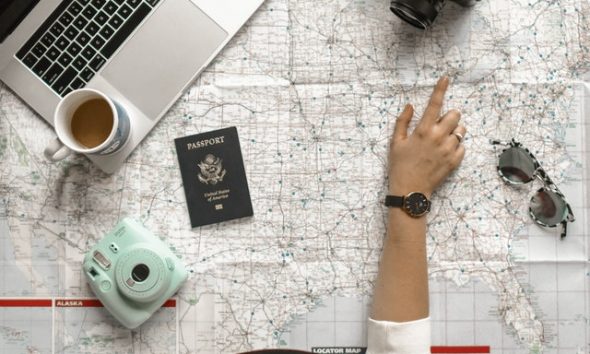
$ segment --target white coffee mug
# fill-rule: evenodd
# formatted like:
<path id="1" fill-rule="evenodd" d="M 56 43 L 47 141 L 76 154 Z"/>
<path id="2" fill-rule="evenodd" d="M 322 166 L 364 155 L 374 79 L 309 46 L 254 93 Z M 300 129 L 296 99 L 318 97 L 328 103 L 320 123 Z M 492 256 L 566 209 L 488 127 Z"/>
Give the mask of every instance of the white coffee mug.
<path id="1" fill-rule="evenodd" d="M 57 136 L 44 150 L 45 157 L 52 162 L 60 161 L 74 152 L 90 155 L 106 155 L 114 153 L 121 149 L 128 140 L 130 128 L 129 117 L 123 108 L 103 93 L 93 89 L 84 88 L 72 91 L 61 100 L 56 108 L 54 116 L 54 126 Z M 109 106 L 112 114 L 113 122 L 111 131 L 107 138 L 97 146 L 90 148 L 83 145 L 74 138 L 71 125 L 72 119 L 77 109 L 84 103 L 94 99 L 100 99 L 106 102 Z"/>

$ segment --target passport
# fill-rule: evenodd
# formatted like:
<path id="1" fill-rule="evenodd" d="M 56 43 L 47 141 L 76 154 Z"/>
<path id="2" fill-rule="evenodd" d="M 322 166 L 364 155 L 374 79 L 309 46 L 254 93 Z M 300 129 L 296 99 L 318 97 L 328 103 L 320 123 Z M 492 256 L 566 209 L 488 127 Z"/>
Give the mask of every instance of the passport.
<path id="1" fill-rule="evenodd" d="M 253 211 L 236 126 L 223 129 L 174 139 L 191 223 L 195 227 L 212 224 L 253 215 Z"/>

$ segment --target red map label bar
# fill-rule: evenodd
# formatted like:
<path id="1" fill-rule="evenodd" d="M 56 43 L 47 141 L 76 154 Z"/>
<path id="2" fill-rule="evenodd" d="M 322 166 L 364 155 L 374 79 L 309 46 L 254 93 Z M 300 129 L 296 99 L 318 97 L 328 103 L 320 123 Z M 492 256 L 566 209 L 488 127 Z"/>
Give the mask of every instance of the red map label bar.
<path id="1" fill-rule="evenodd" d="M 0 308 L 5 307 L 52 307 L 52 299 L 0 299 Z M 103 307 L 102 303 L 96 299 L 66 299 L 60 298 L 55 300 L 55 306 L 58 307 L 70 308 L 77 307 L 87 308 L 94 307 Z M 169 299 L 161 306 L 167 308 L 172 308 L 176 307 L 176 299 Z"/>
<path id="2" fill-rule="evenodd" d="M 56 307 L 103 307 L 103 304 L 99 300 L 95 299 L 56 299 Z M 176 299 L 169 299 L 161 306 L 167 308 L 171 308 L 176 307 Z"/>
<path id="3" fill-rule="evenodd" d="M 0 299 L 0 307 L 52 307 L 52 299 Z"/>
<path id="4" fill-rule="evenodd" d="M 431 346 L 431 353 L 436 354 L 442 353 L 447 354 L 477 354 L 481 353 L 490 354 L 490 346 Z"/>
<path id="5" fill-rule="evenodd" d="M 94 299 L 56 299 L 55 306 L 58 307 L 103 307 L 102 303 L 98 300 Z"/>

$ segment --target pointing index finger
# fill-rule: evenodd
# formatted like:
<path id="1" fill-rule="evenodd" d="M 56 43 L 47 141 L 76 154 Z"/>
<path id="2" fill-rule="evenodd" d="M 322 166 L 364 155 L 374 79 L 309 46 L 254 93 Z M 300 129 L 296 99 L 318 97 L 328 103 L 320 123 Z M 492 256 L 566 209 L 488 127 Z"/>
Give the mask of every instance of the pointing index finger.
<path id="1" fill-rule="evenodd" d="M 442 76 L 439 80 L 433 91 L 429 104 L 425 111 L 423 119 L 425 123 L 432 124 L 436 122 L 439 119 L 443 105 L 444 97 L 449 85 L 449 80 L 447 76 Z"/>

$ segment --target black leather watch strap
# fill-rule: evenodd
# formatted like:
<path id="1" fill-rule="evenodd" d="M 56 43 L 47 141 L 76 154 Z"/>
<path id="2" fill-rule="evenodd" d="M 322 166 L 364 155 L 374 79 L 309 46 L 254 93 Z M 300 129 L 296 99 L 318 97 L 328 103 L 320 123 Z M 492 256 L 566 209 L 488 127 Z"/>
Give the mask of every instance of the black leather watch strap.
<path id="1" fill-rule="evenodd" d="M 431 203 L 428 199 L 423 193 L 417 192 L 413 192 L 405 196 L 399 196 L 387 195 L 384 204 L 388 207 L 400 208 L 409 215 L 415 218 L 421 217 L 429 212 L 431 208 Z"/>
<path id="2" fill-rule="evenodd" d="M 385 199 L 385 206 L 390 207 L 403 207 L 404 199 L 404 197 L 403 196 L 399 196 L 387 195 Z"/>

